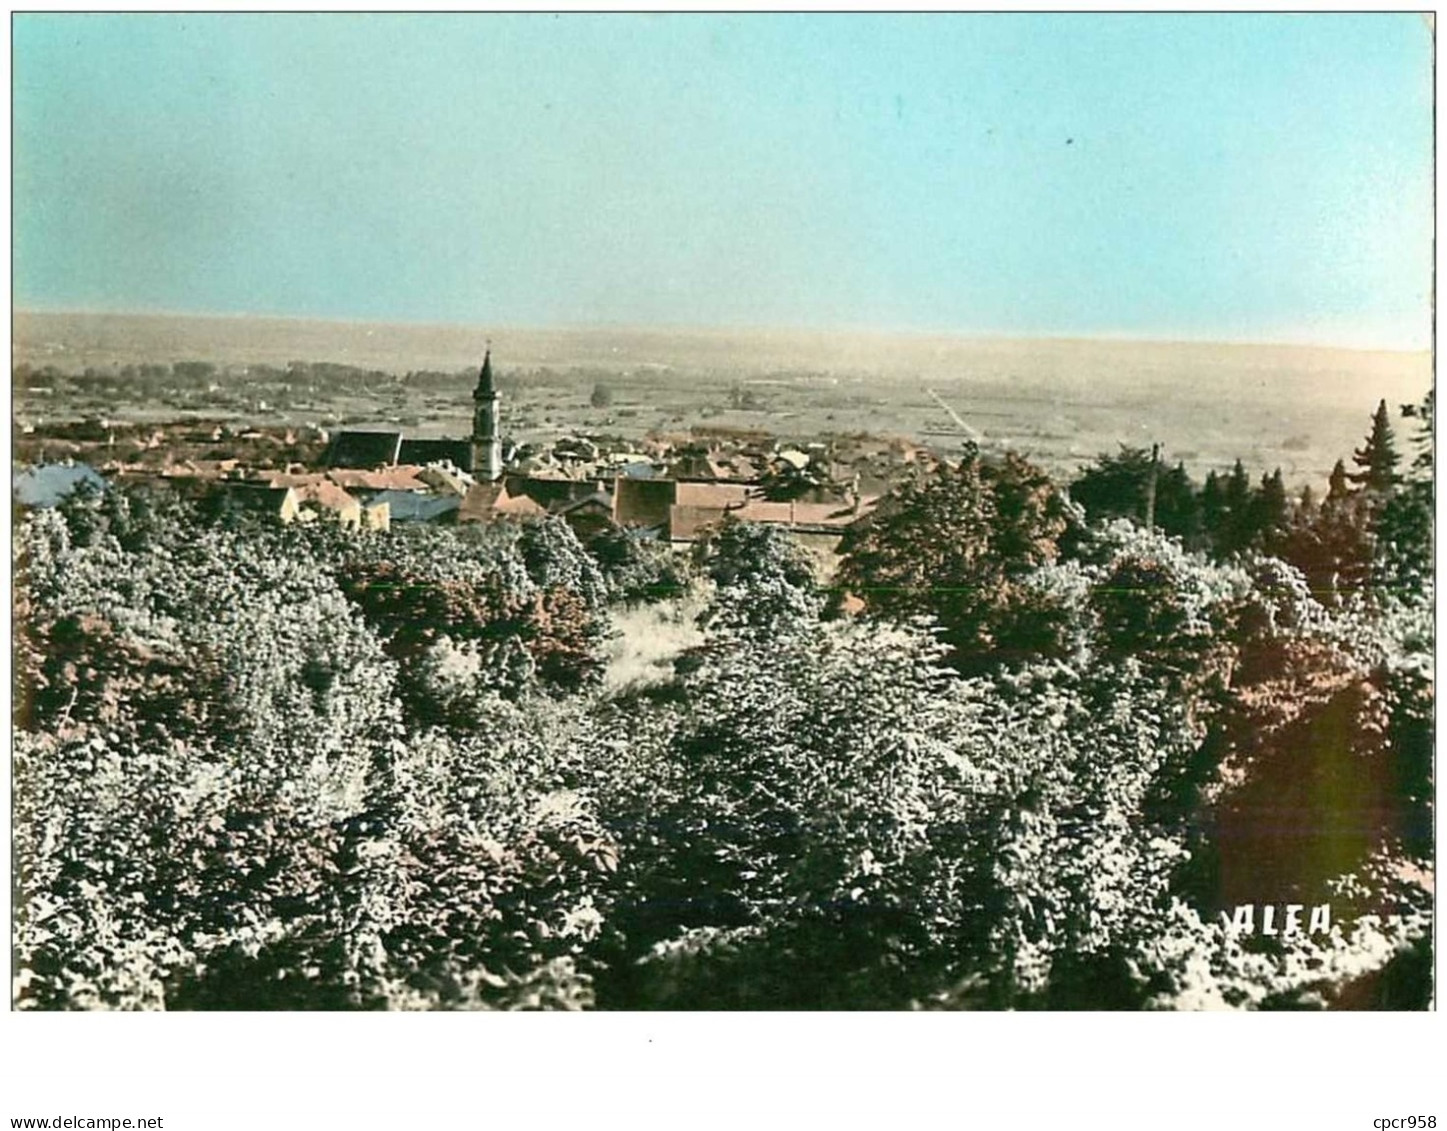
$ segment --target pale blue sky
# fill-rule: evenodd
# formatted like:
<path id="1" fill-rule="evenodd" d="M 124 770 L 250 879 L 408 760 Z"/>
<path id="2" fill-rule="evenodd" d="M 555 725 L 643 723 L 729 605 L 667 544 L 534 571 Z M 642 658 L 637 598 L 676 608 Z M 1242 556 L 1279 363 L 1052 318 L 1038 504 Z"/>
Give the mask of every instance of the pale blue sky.
<path id="1" fill-rule="evenodd" d="M 1429 32 L 1418 15 L 592 15 L 18 15 L 14 17 L 14 302 L 30 308 L 231 312 L 500 325 L 598 323 L 868 327 L 980 333 L 1214 338 L 1425 347 L 1430 329 L 1432 142 Z"/>

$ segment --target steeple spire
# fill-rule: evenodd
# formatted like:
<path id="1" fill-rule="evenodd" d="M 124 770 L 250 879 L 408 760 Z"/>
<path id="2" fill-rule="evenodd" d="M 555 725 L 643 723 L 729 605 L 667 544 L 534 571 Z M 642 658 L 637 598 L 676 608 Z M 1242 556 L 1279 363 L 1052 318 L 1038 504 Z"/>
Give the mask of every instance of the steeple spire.
<path id="1" fill-rule="evenodd" d="M 474 405 L 473 428 L 471 443 L 472 474 L 482 481 L 495 482 L 502 476 L 503 464 L 500 430 L 500 396 L 494 382 L 489 338 L 484 359 L 473 395 Z"/>
<path id="2" fill-rule="evenodd" d="M 478 383 L 474 391 L 474 400 L 491 400 L 496 394 L 490 358 L 490 338 L 487 343 L 485 357 L 479 375 Z"/>

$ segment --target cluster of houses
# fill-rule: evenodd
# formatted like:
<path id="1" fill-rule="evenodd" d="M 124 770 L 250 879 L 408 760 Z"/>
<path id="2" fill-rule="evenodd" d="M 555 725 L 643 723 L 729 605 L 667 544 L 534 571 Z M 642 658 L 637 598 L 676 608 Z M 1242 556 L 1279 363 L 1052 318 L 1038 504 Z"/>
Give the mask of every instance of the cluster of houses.
<path id="1" fill-rule="evenodd" d="M 566 436 L 543 448 L 507 444 L 500 433 L 500 398 L 494 382 L 489 351 L 474 391 L 474 426 L 467 438 L 421 438 L 386 429 L 349 429 L 330 436 L 320 465 L 292 462 L 263 469 L 239 459 L 188 459 L 157 467 L 116 468 L 119 478 L 149 478 L 188 494 L 271 516 L 282 523 L 331 521 L 354 530 L 386 530 L 396 523 L 482 523 L 507 518 L 558 516 L 585 539 L 610 526 L 682 547 L 694 543 L 728 518 L 785 527 L 802 542 L 828 553 L 850 525 L 869 513 L 901 465 L 929 457 L 922 449 L 859 437 L 846 460 L 829 444 L 782 445 L 764 433 L 661 438 L 616 445 L 584 436 Z"/>

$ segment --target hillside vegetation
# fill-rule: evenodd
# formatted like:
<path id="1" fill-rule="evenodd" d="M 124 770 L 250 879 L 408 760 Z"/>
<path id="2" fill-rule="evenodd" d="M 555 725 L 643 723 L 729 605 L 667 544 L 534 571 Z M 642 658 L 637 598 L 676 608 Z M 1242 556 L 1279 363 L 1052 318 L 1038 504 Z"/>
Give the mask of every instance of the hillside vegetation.
<path id="1" fill-rule="evenodd" d="M 1070 492 L 1028 459 L 965 457 L 900 488 L 845 540 L 837 589 L 819 589 L 809 559 L 777 528 L 727 524 L 689 557 L 614 533 L 585 546 L 561 520 L 349 535 L 320 527 L 276 527 L 138 489 L 79 494 L 58 508 L 21 513 L 16 530 L 15 1003 L 25 1009 L 600 1008 L 1426 1008 L 1431 996 L 1433 658 L 1430 428 L 1417 452 L 1398 451 L 1385 410 L 1326 500 L 1280 501 L 1270 481 L 1219 484 L 1208 513 L 1204 485 L 1176 482 L 1176 511 L 1156 467 L 1143 510 L 1137 454 L 1104 457 Z M 1241 905 L 1331 907 L 1330 929 L 1247 932 L 1229 921 Z"/>

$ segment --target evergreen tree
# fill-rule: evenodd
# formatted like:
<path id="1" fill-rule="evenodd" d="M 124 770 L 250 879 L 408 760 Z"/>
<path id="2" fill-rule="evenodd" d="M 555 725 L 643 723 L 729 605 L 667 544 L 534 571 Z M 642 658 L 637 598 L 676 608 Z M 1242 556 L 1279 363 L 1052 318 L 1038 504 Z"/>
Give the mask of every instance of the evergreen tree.
<path id="1" fill-rule="evenodd" d="M 1150 451 L 1121 445 L 1117 455 L 1102 453 L 1093 465 L 1083 469 L 1079 477 L 1070 487 L 1071 498 L 1083 508 L 1091 523 L 1112 518 L 1128 518 L 1138 523 L 1144 523 L 1148 485 L 1152 470 L 1152 460 Z"/>
<path id="2" fill-rule="evenodd" d="M 1200 520 L 1205 537 L 1213 543 L 1218 538 L 1223 526 L 1225 511 L 1225 496 L 1220 478 L 1214 470 L 1207 473 L 1200 496 Z"/>
<path id="3" fill-rule="evenodd" d="M 1362 591 L 1368 587 L 1376 552 L 1371 509 L 1366 494 L 1352 490 L 1344 462 L 1338 459 L 1331 473 L 1327 495 L 1319 507 L 1306 487 L 1295 516 L 1272 551 L 1297 568 L 1305 575 L 1312 591 L 1325 603 L 1332 604 L 1347 593 Z"/>
<path id="4" fill-rule="evenodd" d="M 1217 556 L 1226 557 L 1244 550 L 1252 544 L 1257 533 L 1251 483 L 1241 460 L 1237 459 L 1222 489 L 1222 505 L 1216 528 L 1210 531 Z"/>
<path id="5" fill-rule="evenodd" d="M 1434 450 L 1435 434 L 1434 425 L 1435 391 L 1430 389 L 1420 404 L 1402 406 L 1401 412 L 1404 418 L 1420 421 L 1418 432 L 1411 440 L 1417 451 L 1411 466 L 1413 480 L 1431 482 L 1434 476 Z"/>
<path id="6" fill-rule="evenodd" d="M 1201 542 L 1202 530 L 1201 504 L 1196 488 L 1182 462 L 1173 468 L 1159 472 L 1157 480 L 1155 514 L 1156 526 L 1167 534 L 1181 538 L 1188 547 L 1197 548 Z"/>
<path id="7" fill-rule="evenodd" d="M 1344 461 L 1338 459 L 1332 470 L 1329 480 L 1329 488 L 1326 500 L 1327 504 L 1340 503 L 1347 499 L 1351 492 L 1348 475 L 1345 468 Z"/>
<path id="8" fill-rule="evenodd" d="M 1253 524 L 1260 546 L 1268 552 L 1273 552 L 1285 533 L 1288 523 L 1289 507 L 1281 469 L 1277 468 L 1271 476 L 1263 475 L 1259 490 L 1253 499 Z"/>
<path id="9" fill-rule="evenodd" d="M 1377 520 L 1378 557 L 1376 583 L 1402 594 L 1422 591 L 1433 577 L 1434 493 L 1433 421 L 1434 397 L 1430 391 L 1421 404 L 1402 406 L 1402 416 L 1419 421 L 1419 427 L 1411 442 L 1416 452 L 1407 476 L 1381 508 Z"/>
<path id="10" fill-rule="evenodd" d="M 1091 522 L 1113 518 L 1127 518 L 1141 525 L 1145 523 L 1151 479 L 1155 479 L 1154 525 L 1168 534 L 1179 537 L 1194 545 L 1200 542 L 1202 522 L 1197 491 L 1182 463 L 1167 470 L 1153 460 L 1151 451 L 1123 446 L 1117 455 L 1102 454 L 1092 466 L 1084 469 L 1070 489 L 1071 498 L 1083 508 Z"/>
<path id="11" fill-rule="evenodd" d="M 1400 480 L 1397 471 L 1399 457 L 1395 449 L 1395 439 L 1391 429 L 1386 402 L 1382 400 L 1373 416 L 1372 429 L 1364 447 L 1353 452 L 1353 462 L 1360 469 L 1348 476 L 1351 481 L 1366 490 L 1384 495 L 1389 494 Z"/>

